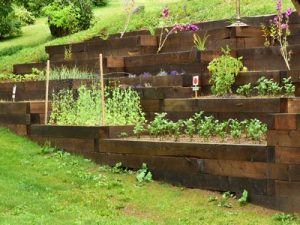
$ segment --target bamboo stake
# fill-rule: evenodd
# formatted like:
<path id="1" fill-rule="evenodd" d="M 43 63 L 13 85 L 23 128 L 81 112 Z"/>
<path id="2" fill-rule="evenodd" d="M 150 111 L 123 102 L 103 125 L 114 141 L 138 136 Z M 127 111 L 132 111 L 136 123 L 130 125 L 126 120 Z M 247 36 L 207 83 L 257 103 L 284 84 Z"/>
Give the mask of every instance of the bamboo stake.
<path id="1" fill-rule="evenodd" d="M 101 91 L 101 99 L 102 115 L 102 124 L 100 125 L 105 126 L 105 102 L 104 89 L 104 85 L 103 68 L 103 55 L 101 54 L 99 55 L 100 65 L 100 75 Z"/>
<path id="2" fill-rule="evenodd" d="M 49 91 L 49 84 L 50 68 L 50 60 L 47 61 L 46 76 L 46 84 L 45 99 L 45 122 L 44 120 L 45 126 L 48 122 L 48 105 L 49 97 L 48 99 Z"/>

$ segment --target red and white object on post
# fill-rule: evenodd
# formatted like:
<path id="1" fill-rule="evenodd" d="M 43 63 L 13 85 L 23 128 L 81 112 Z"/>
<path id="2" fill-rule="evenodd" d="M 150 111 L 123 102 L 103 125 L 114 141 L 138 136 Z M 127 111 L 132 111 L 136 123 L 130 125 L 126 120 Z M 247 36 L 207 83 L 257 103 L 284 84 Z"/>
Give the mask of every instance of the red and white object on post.
<path id="1" fill-rule="evenodd" d="M 199 87 L 199 76 L 193 76 L 193 87 L 192 88 L 195 93 L 195 98 L 198 98 L 198 92 L 200 88 Z"/>

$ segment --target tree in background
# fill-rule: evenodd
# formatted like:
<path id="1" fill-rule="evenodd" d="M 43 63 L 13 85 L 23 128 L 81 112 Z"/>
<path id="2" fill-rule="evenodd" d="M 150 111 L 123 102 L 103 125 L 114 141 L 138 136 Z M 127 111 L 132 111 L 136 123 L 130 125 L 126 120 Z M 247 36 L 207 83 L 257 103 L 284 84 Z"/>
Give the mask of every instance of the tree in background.
<path id="1" fill-rule="evenodd" d="M 53 0 L 55 1 L 44 8 L 44 12 L 48 17 L 48 21 L 51 33 L 54 37 L 59 37 L 71 34 L 79 31 L 88 29 L 90 27 L 93 16 L 92 8 L 93 6 L 91 0 Z"/>
<path id="2" fill-rule="evenodd" d="M 12 0 L 0 0 L 0 39 L 11 36 L 18 35 L 21 33 L 21 23 L 17 18 L 12 7 Z"/>

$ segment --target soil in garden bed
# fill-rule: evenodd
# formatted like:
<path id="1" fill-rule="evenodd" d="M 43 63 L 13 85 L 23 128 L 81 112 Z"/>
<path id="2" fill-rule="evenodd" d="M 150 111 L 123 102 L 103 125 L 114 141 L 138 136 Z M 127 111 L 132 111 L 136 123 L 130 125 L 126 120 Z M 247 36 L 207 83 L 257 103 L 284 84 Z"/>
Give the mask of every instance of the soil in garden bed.
<path id="1" fill-rule="evenodd" d="M 238 138 L 234 138 L 228 135 L 227 135 L 223 138 L 216 136 L 209 137 L 207 138 L 201 137 L 197 135 L 194 135 L 192 139 L 189 136 L 185 135 L 180 135 L 178 139 L 178 140 L 175 141 L 174 137 L 166 136 L 162 138 L 150 136 L 148 135 L 143 135 L 139 138 L 135 137 L 127 137 L 123 139 L 125 140 L 138 141 L 161 142 L 167 142 L 186 143 L 190 143 L 211 144 L 252 144 L 263 145 L 267 145 L 267 141 L 265 136 L 261 141 L 255 141 L 250 139 L 244 135 Z"/>

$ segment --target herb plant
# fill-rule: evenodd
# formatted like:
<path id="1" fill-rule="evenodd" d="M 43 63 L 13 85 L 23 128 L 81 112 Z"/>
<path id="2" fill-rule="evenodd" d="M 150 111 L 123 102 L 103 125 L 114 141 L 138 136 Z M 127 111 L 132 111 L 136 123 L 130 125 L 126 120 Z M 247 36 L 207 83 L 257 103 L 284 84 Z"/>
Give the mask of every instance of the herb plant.
<path id="1" fill-rule="evenodd" d="M 238 74 L 243 67 L 242 59 L 241 57 L 237 58 L 232 57 L 230 54 L 230 50 L 228 45 L 226 49 L 222 49 L 222 53 L 223 53 L 220 57 L 216 58 L 209 63 L 208 69 L 211 74 L 210 84 L 212 84 L 212 93 L 218 96 L 226 95 L 227 94 L 232 93 L 231 86 L 235 83 L 235 79 Z"/>
<path id="2" fill-rule="evenodd" d="M 242 125 L 239 121 L 235 119 L 231 119 L 229 122 L 229 126 L 231 130 L 230 131 L 231 136 L 234 138 L 240 138 L 242 134 Z"/>
<path id="3" fill-rule="evenodd" d="M 251 84 L 252 83 L 248 83 L 248 84 L 243 85 L 238 88 L 236 92 L 241 95 L 246 96 L 244 97 L 249 97 L 251 94 L 252 89 Z"/>
<path id="4" fill-rule="evenodd" d="M 138 122 L 135 126 L 133 132 L 139 140 L 139 137 L 140 139 L 142 133 L 146 131 L 144 122 Z"/>
<path id="5" fill-rule="evenodd" d="M 193 118 L 189 118 L 188 120 L 184 121 L 185 129 L 184 131 L 186 135 L 188 135 L 190 138 L 190 140 L 191 142 L 196 131 L 196 129 L 195 125 L 194 120 Z"/>
<path id="6" fill-rule="evenodd" d="M 281 93 L 282 89 L 278 83 L 273 81 L 273 79 L 268 79 L 263 76 L 257 82 L 257 86 L 255 88 L 260 96 L 271 95 L 275 96 Z"/>
<path id="7" fill-rule="evenodd" d="M 247 125 L 246 124 L 247 136 L 249 137 L 253 140 L 257 141 L 261 140 L 264 135 L 266 134 L 267 130 L 267 125 L 262 123 L 262 122 L 256 119 L 251 119 Z"/>
<path id="8" fill-rule="evenodd" d="M 283 89 L 286 96 L 294 96 L 295 94 L 295 85 L 293 85 L 291 80 L 293 79 L 290 77 L 288 78 L 283 78 L 283 82 L 284 86 Z"/>

